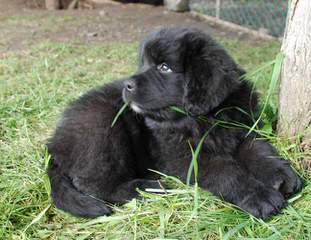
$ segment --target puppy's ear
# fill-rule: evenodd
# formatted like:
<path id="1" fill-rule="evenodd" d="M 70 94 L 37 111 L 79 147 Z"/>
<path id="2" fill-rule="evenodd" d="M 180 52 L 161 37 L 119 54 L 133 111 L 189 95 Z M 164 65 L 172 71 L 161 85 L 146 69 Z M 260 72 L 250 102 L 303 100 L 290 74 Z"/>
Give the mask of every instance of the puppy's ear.
<path id="1" fill-rule="evenodd" d="M 206 114 L 219 105 L 226 99 L 226 97 L 238 87 L 242 73 L 232 59 L 221 46 L 218 45 L 215 41 L 205 34 L 198 31 L 196 32 L 189 33 L 185 36 L 187 44 L 185 67 L 185 85 L 184 106 L 187 113 L 192 116 L 202 115 Z"/>
<path id="2" fill-rule="evenodd" d="M 147 60 L 146 46 L 148 42 L 150 44 L 157 34 L 161 33 L 160 32 L 159 30 L 149 33 L 143 40 L 142 39 L 139 45 L 138 65 L 138 70 L 139 72 L 143 71 L 144 65 L 146 64 Z"/>

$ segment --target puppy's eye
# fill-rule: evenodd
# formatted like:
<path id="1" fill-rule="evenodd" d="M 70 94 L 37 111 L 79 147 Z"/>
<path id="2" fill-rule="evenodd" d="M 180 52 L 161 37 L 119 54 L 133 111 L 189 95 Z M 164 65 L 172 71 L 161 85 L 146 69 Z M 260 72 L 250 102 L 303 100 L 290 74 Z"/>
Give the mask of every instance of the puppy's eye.
<path id="1" fill-rule="evenodd" d="M 172 70 L 166 63 L 162 63 L 158 65 L 157 68 L 161 73 L 171 73 L 172 71 Z"/>

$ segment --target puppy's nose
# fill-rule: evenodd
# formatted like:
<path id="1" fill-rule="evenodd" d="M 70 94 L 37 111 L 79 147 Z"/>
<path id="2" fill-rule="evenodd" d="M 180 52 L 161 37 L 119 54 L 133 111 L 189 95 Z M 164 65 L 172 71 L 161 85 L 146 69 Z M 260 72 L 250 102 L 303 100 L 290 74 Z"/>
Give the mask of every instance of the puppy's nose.
<path id="1" fill-rule="evenodd" d="M 135 82 L 132 80 L 129 80 L 125 81 L 125 88 L 128 90 L 126 91 L 133 92 L 135 90 L 136 86 Z"/>

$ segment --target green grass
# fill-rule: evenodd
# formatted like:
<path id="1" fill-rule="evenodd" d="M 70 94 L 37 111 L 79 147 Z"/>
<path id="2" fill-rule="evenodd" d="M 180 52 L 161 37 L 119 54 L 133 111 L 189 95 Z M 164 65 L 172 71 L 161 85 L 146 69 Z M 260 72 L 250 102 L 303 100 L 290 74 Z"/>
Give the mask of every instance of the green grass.
<path id="1" fill-rule="evenodd" d="M 311 239 L 311 176 L 299 167 L 299 159 L 302 155 L 297 145 L 271 135 L 270 140 L 276 144 L 282 155 L 291 160 L 294 166 L 306 180 L 306 186 L 300 194 L 293 198 L 282 214 L 265 222 L 257 219 L 204 191 L 180 183 L 177 179 L 170 177 L 164 179 L 176 187 L 165 195 L 155 194 L 151 192 L 142 192 L 146 200 L 142 202 L 134 200 L 122 207 L 116 207 L 114 215 L 91 220 L 80 219 L 73 217 L 54 208 L 49 197 L 49 184 L 44 169 L 49 157 L 45 148 L 46 140 L 55 126 L 60 114 L 66 105 L 89 89 L 107 82 L 133 73 L 136 68 L 137 44 L 106 44 L 89 46 L 46 42 L 26 51 L 5 54 L 0 60 L 0 234 L 0 239 L 169 239 L 252 239 L 257 238 L 266 239 Z M 250 72 L 257 69 L 260 64 L 274 59 L 279 46 L 273 43 L 254 47 L 242 42 L 222 41 L 239 63 Z M 272 68 L 259 73 L 256 79 L 260 93 L 267 94 Z M 192 146 L 194 155 L 197 146 Z M 277 98 L 272 98 L 273 105 Z"/>

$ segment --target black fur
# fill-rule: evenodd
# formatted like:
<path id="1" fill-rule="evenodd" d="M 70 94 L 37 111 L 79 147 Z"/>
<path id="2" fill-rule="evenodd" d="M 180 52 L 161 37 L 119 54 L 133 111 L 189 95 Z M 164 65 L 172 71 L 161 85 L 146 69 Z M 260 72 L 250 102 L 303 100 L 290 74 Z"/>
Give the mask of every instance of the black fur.
<path id="1" fill-rule="evenodd" d="M 245 72 L 240 69 L 224 49 L 206 34 L 194 29 L 178 28 L 172 28 L 161 30 L 148 36 L 141 44 L 139 69 L 137 73 L 128 79 L 116 81 L 86 94 L 76 101 L 65 111 L 62 120 L 47 147 L 52 157 L 48 173 L 51 180 L 52 197 L 56 206 L 75 215 L 89 217 L 93 217 L 112 213 L 109 204 L 123 203 L 138 196 L 136 188 L 158 187 L 159 183 L 156 178 L 148 169 L 155 169 L 166 174 L 176 176 L 185 181 L 191 157 L 188 141 L 195 147 L 206 131 L 210 130 L 200 152 L 198 181 L 200 186 L 249 212 L 257 217 L 266 218 L 279 212 L 285 204 L 285 198 L 300 190 L 302 186 L 301 180 L 289 165 L 288 161 L 283 160 L 270 143 L 260 140 L 256 140 L 254 134 L 246 137 L 247 129 L 239 128 L 229 128 L 215 124 L 217 120 L 237 122 L 250 126 L 254 123 L 250 116 L 257 110 L 257 98 L 250 83 L 240 79 Z M 122 114 L 116 125 L 111 129 L 111 122 L 124 102 L 128 102 L 132 109 Z M 171 105 L 186 109 L 187 115 L 172 111 Z"/>

